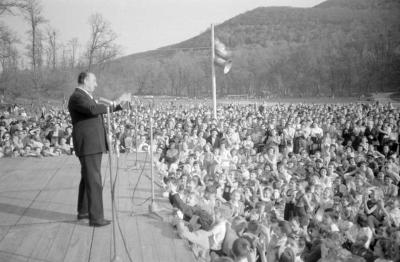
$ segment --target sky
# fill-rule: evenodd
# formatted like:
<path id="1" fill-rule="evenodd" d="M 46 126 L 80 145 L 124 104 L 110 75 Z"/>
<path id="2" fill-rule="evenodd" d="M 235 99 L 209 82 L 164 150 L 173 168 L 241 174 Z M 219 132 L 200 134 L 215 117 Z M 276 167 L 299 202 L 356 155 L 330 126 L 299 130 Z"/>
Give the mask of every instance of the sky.
<path id="1" fill-rule="evenodd" d="M 324 1 L 318 0 L 39 0 L 43 7 L 43 14 L 51 26 L 57 30 L 61 41 L 65 43 L 76 36 L 79 40 L 81 51 L 85 46 L 89 38 L 89 28 L 88 19 L 91 14 L 100 13 L 111 23 L 112 28 L 118 36 L 117 42 L 122 48 L 122 54 L 126 55 L 158 48 L 183 41 L 205 31 L 212 24 L 219 24 L 237 15 L 261 6 L 276 6 L 311 7 Z M 16 32 L 21 41 L 21 49 L 26 44 L 28 25 L 21 17 L 4 16 L 1 20 Z M 44 29 L 49 25 L 43 25 Z"/>

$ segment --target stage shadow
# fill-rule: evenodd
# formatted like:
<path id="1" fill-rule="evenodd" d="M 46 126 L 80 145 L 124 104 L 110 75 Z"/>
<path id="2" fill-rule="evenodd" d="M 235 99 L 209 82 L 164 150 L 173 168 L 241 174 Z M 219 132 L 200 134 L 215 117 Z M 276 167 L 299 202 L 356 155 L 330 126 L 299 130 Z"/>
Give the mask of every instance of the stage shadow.
<path id="1" fill-rule="evenodd" d="M 0 213 L 4 213 L 33 218 L 52 222 L 69 223 L 74 224 L 77 222 L 76 215 L 54 211 L 42 209 L 32 208 L 23 207 L 15 205 L 3 203 L 0 203 Z"/>

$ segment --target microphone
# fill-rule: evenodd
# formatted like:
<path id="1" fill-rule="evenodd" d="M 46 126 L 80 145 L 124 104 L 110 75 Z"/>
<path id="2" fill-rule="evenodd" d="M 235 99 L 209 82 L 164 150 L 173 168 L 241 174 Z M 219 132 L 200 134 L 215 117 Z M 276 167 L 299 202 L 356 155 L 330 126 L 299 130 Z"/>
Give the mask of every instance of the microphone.
<path id="1" fill-rule="evenodd" d="M 108 106 L 113 106 L 114 102 L 108 99 L 101 97 L 99 97 L 98 102 L 102 104 L 104 104 Z"/>

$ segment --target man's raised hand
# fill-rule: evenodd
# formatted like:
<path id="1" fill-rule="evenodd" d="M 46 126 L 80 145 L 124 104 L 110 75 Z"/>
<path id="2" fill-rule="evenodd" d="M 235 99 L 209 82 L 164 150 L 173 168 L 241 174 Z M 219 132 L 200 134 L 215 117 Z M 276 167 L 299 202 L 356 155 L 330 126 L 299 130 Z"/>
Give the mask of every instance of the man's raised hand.
<path id="1" fill-rule="evenodd" d="M 126 93 L 122 94 L 119 98 L 117 98 L 115 102 L 117 103 L 115 104 L 119 104 L 127 102 L 131 102 L 131 93 Z"/>

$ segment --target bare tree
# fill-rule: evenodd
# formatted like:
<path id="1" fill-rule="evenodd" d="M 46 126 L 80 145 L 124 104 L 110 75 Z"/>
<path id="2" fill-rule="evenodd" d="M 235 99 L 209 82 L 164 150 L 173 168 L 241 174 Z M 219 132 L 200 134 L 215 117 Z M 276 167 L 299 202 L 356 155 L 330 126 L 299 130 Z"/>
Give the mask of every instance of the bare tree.
<path id="1" fill-rule="evenodd" d="M 76 63 L 77 57 L 77 53 L 79 45 L 79 43 L 78 38 L 74 37 L 76 38 L 72 38 L 68 43 L 70 51 L 70 67 L 73 68 L 74 68 Z"/>
<path id="2" fill-rule="evenodd" d="M 11 52 L 14 47 L 15 49 L 15 45 L 19 42 L 14 32 L 12 32 L 10 28 L 0 22 L 0 59 L 7 59 L 11 56 Z"/>
<path id="3" fill-rule="evenodd" d="M 24 8 L 25 6 L 25 5 L 24 1 L 20 0 L 0 0 L 0 16 L 5 14 L 9 14 L 14 15 L 16 9 Z"/>
<path id="4" fill-rule="evenodd" d="M 36 34 L 36 61 L 37 69 L 39 69 L 40 70 L 44 64 L 43 58 L 44 56 L 45 45 L 44 47 L 45 36 L 42 31 L 38 30 Z"/>
<path id="5" fill-rule="evenodd" d="M 46 22 L 46 20 L 42 14 L 42 7 L 39 0 L 25 0 L 24 3 L 23 14 L 24 18 L 30 25 L 30 29 L 28 32 L 31 39 L 28 48 L 28 56 L 30 57 L 33 71 L 36 72 L 39 60 L 38 53 L 38 49 L 39 29 L 40 25 Z"/>
<path id="6" fill-rule="evenodd" d="M 17 70 L 18 64 L 19 54 L 17 50 L 17 45 L 19 41 L 14 32 L 4 24 L 0 23 L 0 90 L 4 96 L 6 94 L 7 86 L 6 82 L 10 79 L 13 71 Z"/>
<path id="7" fill-rule="evenodd" d="M 56 30 L 54 28 L 50 27 L 48 28 L 47 29 L 47 42 L 48 40 L 47 49 L 48 61 L 50 66 L 50 63 L 53 70 L 57 69 L 56 68 L 57 60 L 57 53 L 58 45 L 57 40 L 58 34 Z"/>
<path id="8" fill-rule="evenodd" d="M 112 30 L 109 22 L 100 14 L 97 13 L 90 16 L 89 20 L 89 24 L 91 28 L 91 33 L 87 51 L 88 66 L 89 70 L 94 64 L 100 64 L 112 59 L 116 57 L 120 53 L 119 48 L 115 43 L 117 37 L 116 33 Z"/>
<path id="9" fill-rule="evenodd" d="M 68 59 L 70 51 L 67 46 L 67 45 L 64 44 L 60 47 L 62 48 L 61 59 L 61 65 L 62 69 L 66 69 L 68 66 Z"/>

